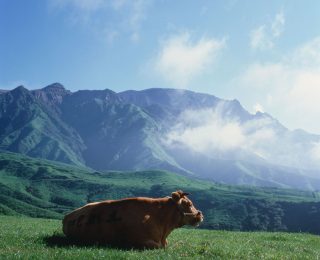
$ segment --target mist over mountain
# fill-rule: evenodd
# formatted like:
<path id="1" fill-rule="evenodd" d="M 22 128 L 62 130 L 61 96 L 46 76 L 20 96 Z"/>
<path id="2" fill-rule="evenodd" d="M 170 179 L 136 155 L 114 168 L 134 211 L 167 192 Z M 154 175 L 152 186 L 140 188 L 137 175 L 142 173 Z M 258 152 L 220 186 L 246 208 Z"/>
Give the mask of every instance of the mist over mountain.
<path id="1" fill-rule="evenodd" d="M 75 92 L 68 91 L 58 82 L 41 89 L 31 91 L 21 86 L 9 91 L 0 92 L 0 149 L 77 165 L 84 165 L 99 170 L 130 170 L 163 169 L 181 173 L 187 175 L 230 184 L 242 184 L 264 186 L 289 187 L 304 189 L 320 189 L 320 136 L 308 133 L 302 130 L 290 131 L 273 117 L 265 113 L 249 114 L 237 100 L 223 100 L 211 95 L 184 90 L 168 89 L 150 89 L 139 91 L 128 90 L 117 94 L 111 90 L 83 90 Z"/>

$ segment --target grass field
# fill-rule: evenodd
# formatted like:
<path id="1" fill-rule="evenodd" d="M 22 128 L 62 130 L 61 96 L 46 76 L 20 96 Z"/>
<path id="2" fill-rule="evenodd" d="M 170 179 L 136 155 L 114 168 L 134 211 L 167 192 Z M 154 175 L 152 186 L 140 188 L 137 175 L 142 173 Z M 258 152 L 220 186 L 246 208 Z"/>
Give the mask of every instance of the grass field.
<path id="1" fill-rule="evenodd" d="M 179 229 L 174 231 L 169 237 L 169 245 L 167 249 L 138 251 L 139 250 L 123 250 L 99 246 L 92 246 L 76 245 L 69 242 L 63 235 L 61 229 L 61 221 L 54 220 L 18 217 L 0 216 L 0 259 L 100 259 L 104 258 L 108 259 L 112 258 L 121 259 L 177 259 L 181 258 L 212 259 L 218 258 L 227 259 L 320 259 L 320 237 L 308 234 L 288 233 L 244 232 L 216 231 L 189 229 Z"/>

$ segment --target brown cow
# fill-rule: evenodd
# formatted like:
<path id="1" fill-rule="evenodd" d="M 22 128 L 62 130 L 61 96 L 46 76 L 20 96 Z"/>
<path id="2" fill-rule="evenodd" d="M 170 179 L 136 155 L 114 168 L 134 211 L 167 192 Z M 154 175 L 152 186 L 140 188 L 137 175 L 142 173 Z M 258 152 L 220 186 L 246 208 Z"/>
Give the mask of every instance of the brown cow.
<path id="1" fill-rule="evenodd" d="M 187 197 L 188 194 L 181 191 L 172 192 L 172 197 L 158 198 L 149 198 L 141 197 L 116 200 L 109 200 L 88 204 L 72 212 L 64 217 L 63 222 L 63 232 L 68 237 L 87 242 L 96 242 L 123 247 L 127 247 L 146 248 L 150 249 L 166 247 L 167 243 L 166 239 L 173 229 L 186 225 L 198 226 L 203 220 L 202 212 L 196 209 L 193 204 Z"/>

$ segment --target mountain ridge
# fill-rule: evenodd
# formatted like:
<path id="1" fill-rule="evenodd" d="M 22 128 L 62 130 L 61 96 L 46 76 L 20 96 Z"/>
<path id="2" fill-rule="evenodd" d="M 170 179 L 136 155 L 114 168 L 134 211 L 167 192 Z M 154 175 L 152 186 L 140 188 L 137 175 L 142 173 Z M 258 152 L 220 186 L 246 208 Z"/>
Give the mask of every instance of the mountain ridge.
<path id="1" fill-rule="evenodd" d="M 261 186 L 289 187 L 307 189 L 320 189 L 318 165 L 316 160 L 312 160 L 306 154 L 306 150 L 312 152 L 313 146 L 320 141 L 320 136 L 309 134 L 304 131 L 290 131 L 277 120 L 266 113 L 251 114 L 243 108 L 238 100 L 224 100 L 212 95 L 185 90 L 153 88 L 140 91 L 130 90 L 117 93 L 109 89 L 99 90 L 80 90 L 72 93 L 59 83 L 54 83 L 41 89 L 29 90 L 21 86 L 1 94 L 0 122 L 3 126 L 0 136 L 0 148 L 6 150 L 41 158 L 54 160 L 79 165 L 85 165 L 98 170 L 131 170 L 162 169 L 180 173 L 199 178 L 203 178 L 230 184 L 251 184 Z M 11 136 L 13 130 L 18 139 Z M 19 116 L 18 122 L 13 115 Z M 300 182 L 295 180 L 300 178 Z"/>

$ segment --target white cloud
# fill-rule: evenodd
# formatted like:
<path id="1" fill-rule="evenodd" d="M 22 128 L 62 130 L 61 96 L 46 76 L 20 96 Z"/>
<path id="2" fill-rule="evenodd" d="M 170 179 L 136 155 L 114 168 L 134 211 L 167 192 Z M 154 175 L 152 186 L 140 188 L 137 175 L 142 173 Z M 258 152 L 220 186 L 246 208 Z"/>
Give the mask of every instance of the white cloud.
<path id="1" fill-rule="evenodd" d="M 286 64 L 279 62 L 277 63 L 255 63 L 251 64 L 243 74 L 241 80 L 244 85 L 260 89 L 271 89 L 275 86 L 285 86 L 292 76 L 287 74 L 287 69 Z"/>
<path id="2" fill-rule="evenodd" d="M 50 0 L 50 6 L 54 9 L 58 10 L 63 9 L 67 10 L 69 15 L 69 19 L 74 26 L 79 24 L 87 26 L 86 28 L 94 32 L 101 37 L 101 34 L 105 36 L 107 42 L 110 43 L 122 35 L 127 35 L 134 42 L 138 42 L 140 39 L 140 34 L 142 23 L 146 18 L 147 9 L 153 1 L 151 0 L 112 0 L 108 1 L 102 0 Z"/>
<path id="3" fill-rule="evenodd" d="M 195 151 L 204 153 L 212 151 L 212 149 L 227 150 L 239 148 L 244 142 L 245 138 L 241 128 L 237 122 L 229 121 L 231 122 L 224 121 L 215 110 L 207 109 L 194 111 L 195 110 L 190 110 L 186 111 L 181 115 L 177 125 L 173 129 L 166 137 L 166 141 L 167 145 L 182 144 Z"/>
<path id="4" fill-rule="evenodd" d="M 261 25 L 255 29 L 252 30 L 250 34 L 250 44 L 251 48 L 259 50 L 265 50 L 270 49 L 274 47 L 274 41 L 279 37 L 280 37 L 284 30 L 285 21 L 285 17 L 283 12 L 279 12 L 271 23 L 270 25 L 268 24 Z"/>
<path id="5" fill-rule="evenodd" d="M 204 38 L 204 37 L 197 41 L 193 41 L 190 34 L 187 31 L 170 37 L 164 41 L 154 63 L 155 72 L 176 87 L 186 87 L 191 80 L 197 76 L 207 71 L 215 60 L 225 45 L 225 39 L 219 40 L 212 38 Z"/>
<path id="6" fill-rule="evenodd" d="M 281 165 L 303 169 L 318 169 L 320 165 L 319 161 L 320 155 L 320 138 L 314 138 L 309 139 L 305 137 L 300 138 L 298 134 L 285 131 L 275 120 L 268 116 L 256 116 L 244 121 L 240 121 L 233 115 L 226 115 L 229 108 L 227 102 L 222 102 L 216 107 L 211 109 L 189 110 L 182 113 L 175 124 L 169 132 L 163 139 L 164 144 L 169 148 L 178 148 L 204 154 L 208 157 L 225 159 L 244 160 L 257 163 L 259 159 L 277 165 Z"/>
<path id="7" fill-rule="evenodd" d="M 260 112 L 263 113 L 264 111 L 264 109 L 262 105 L 258 103 L 256 103 L 253 108 L 254 113 Z"/>
<path id="8" fill-rule="evenodd" d="M 320 68 L 320 35 L 312 40 L 306 43 L 302 46 L 296 49 L 292 55 L 287 58 L 288 62 L 291 62 L 297 66 L 305 67 L 310 68 Z"/>
<path id="9" fill-rule="evenodd" d="M 132 3 L 132 11 L 131 15 L 129 19 L 129 23 L 135 34 L 138 30 L 142 21 L 146 18 L 146 9 L 147 7 L 150 3 L 150 1 L 142 0 L 137 0 Z"/>
<path id="10" fill-rule="evenodd" d="M 204 153 L 214 147 L 219 150 L 232 149 L 238 148 L 244 141 L 244 137 L 238 125 L 232 123 L 224 125 L 214 124 L 205 125 L 193 128 L 188 128 L 181 132 L 171 132 L 168 136 L 169 142 L 177 142 L 182 143 L 195 151 Z"/>
<path id="11" fill-rule="evenodd" d="M 319 162 L 320 158 L 320 142 L 316 143 L 314 143 L 313 148 L 311 151 L 311 155 L 314 160 L 318 160 Z"/>
<path id="12" fill-rule="evenodd" d="M 270 140 L 274 140 L 274 135 L 269 119 L 258 119 L 241 124 L 236 118 L 227 118 L 222 111 L 225 109 L 224 102 L 221 102 L 216 108 L 212 109 L 190 110 L 186 111 L 180 115 L 176 125 L 174 126 L 165 138 L 166 145 L 170 146 L 183 145 L 194 151 L 207 154 L 207 155 L 227 152 L 232 151 L 245 151 L 261 155 L 266 152 L 260 150 L 264 143 L 271 144 Z"/>
<path id="13" fill-rule="evenodd" d="M 284 29 L 285 21 L 284 13 L 283 12 L 279 12 L 281 13 L 276 14 L 275 18 L 271 25 L 271 31 L 273 36 L 275 37 L 279 37 L 282 33 Z"/>
<path id="14" fill-rule="evenodd" d="M 269 110 L 277 111 L 280 121 L 285 122 L 290 127 L 295 127 L 303 128 L 316 133 L 320 133 L 320 125 L 318 121 L 320 113 L 320 107 L 319 103 L 320 97 L 320 36 L 301 46 L 295 50 L 283 56 L 278 62 L 272 63 L 257 63 L 250 65 L 241 78 L 242 85 L 257 89 L 257 93 L 266 92 L 266 99 L 263 105 Z"/>
<path id="15" fill-rule="evenodd" d="M 261 49 L 259 50 L 271 49 L 273 46 L 274 45 L 272 41 L 266 31 L 266 27 L 265 26 L 261 26 L 256 29 L 253 30 L 250 35 L 251 40 L 250 41 L 250 46 L 254 49 Z"/>

